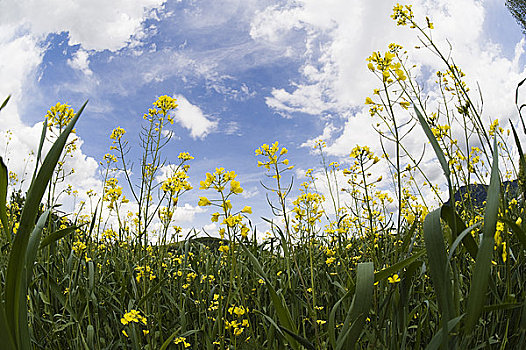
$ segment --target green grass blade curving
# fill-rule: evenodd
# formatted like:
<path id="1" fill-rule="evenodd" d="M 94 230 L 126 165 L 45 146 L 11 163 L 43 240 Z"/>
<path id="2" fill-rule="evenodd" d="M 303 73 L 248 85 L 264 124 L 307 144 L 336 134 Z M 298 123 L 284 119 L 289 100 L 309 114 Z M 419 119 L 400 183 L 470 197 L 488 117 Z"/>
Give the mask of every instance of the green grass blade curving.
<path id="1" fill-rule="evenodd" d="M 374 286 L 374 266 L 372 262 L 367 262 L 365 263 L 359 263 L 357 267 L 356 289 L 354 298 L 339 336 L 336 343 L 336 350 L 354 348 L 359 337 L 364 328 L 365 322 L 371 306 L 372 302 Z"/>
<path id="2" fill-rule="evenodd" d="M 75 115 L 62 133 L 55 142 L 49 151 L 36 177 L 32 182 L 26 196 L 26 201 L 22 211 L 19 228 L 12 247 L 8 263 L 5 290 L 5 302 L 7 321 L 17 346 L 21 343 L 21 337 L 29 337 L 29 334 L 20 335 L 20 327 L 19 323 L 20 313 L 20 296 L 26 293 L 22 291 L 25 280 L 24 272 L 27 247 L 30 233 L 34 226 L 40 203 L 69 135 L 78 119 L 85 107 L 87 101 Z"/>
<path id="3" fill-rule="evenodd" d="M 423 129 L 426 136 L 430 142 L 432 146 L 439 161 L 445 176 L 448 182 L 448 185 L 450 190 L 450 194 L 452 194 L 452 190 L 451 175 L 448 163 L 443 152 L 438 143 L 429 125 L 419 110 L 415 106 L 415 110 L 418 119 Z"/>
<path id="4" fill-rule="evenodd" d="M 34 172 L 32 177 L 32 181 L 33 181 L 37 174 L 38 168 L 40 162 L 43 145 L 44 143 L 47 130 L 47 119 L 44 119 L 42 129 L 41 136 L 37 153 Z"/>
<path id="5" fill-rule="evenodd" d="M 6 350 L 14 350 L 16 349 L 13 337 L 10 329 L 8 325 L 5 310 L 4 303 L 0 301 L 0 344 L 2 344 L 2 348 Z"/>
<path id="6" fill-rule="evenodd" d="M 441 208 L 441 217 L 448 225 L 451 229 L 455 239 L 467 228 L 464 222 L 458 213 L 451 207 L 447 205 L 443 205 Z M 476 259 L 478 248 L 477 244 L 472 235 L 465 235 L 462 241 L 464 247 L 473 259 Z"/>
<path id="7" fill-rule="evenodd" d="M 448 263 L 450 262 L 453 255 L 460 243 L 464 240 L 466 236 L 471 234 L 472 231 L 478 228 L 483 224 L 479 222 L 478 222 L 463 230 L 457 237 L 453 243 L 450 247 L 448 257 Z"/>
<path id="8" fill-rule="evenodd" d="M 427 253 L 431 280 L 437 296 L 442 326 L 445 330 L 442 334 L 442 345 L 446 346 L 448 339 L 448 323 L 453 314 L 453 299 L 450 290 L 450 282 L 445 243 L 441 223 L 441 209 L 436 209 L 427 215 L 424 221 L 423 232 L 424 230 L 424 240 Z"/>
<path id="9" fill-rule="evenodd" d="M 465 328 L 466 334 L 469 334 L 473 329 L 479 318 L 486 299 L 486 292 L 490 275 L 491 267 L 491 261 L 494 249 L 494 236 L 496 228 L 497 218 L 500 201 L 500 182 L 498 166 L 498 151 L 496 137 L 494 140 L 494 148 L 490 182 L 488 193 L 487 205 L 484 216 L 484 224 L 482 237 L 478 252 L 472 277 L 468 299 L 466 315 Z"/>
<path id="10" fill-rule="evenodd" d="M 316 350 L 315 346 L 309 341 L 303 337 L 298 334 L 295 333 L 282 326 L 279 326 L 281 330 L 293 338 L 305 348 L 308 350 Z"/>
<path id="11" fill-rule="evenodd" d="M 52 210 L 48 209 L 41 215 L 36 224 L 30 236 L 28 243 L 26 255 L 26 282 L 29 287 L 30 282 L 31 282 L 33 270 L 33 266 L 36 260 L 37 254 L 42 232 L 51 211 Z"/>
<path id="12" fill-rule="evenodd" d="M 283 299 L 276 291 L 272 285 L 271 286 L 270 280 L 259 262 L 256 258 L 244 244 L 240 241 L 240 245 L 245 252 L 249 259 L 252 263 L 255 268 L 257 273 L 263 278 L 265 282 L 265 286 L 271 297 L 272 303 L 276 311 L 279 320 L 282 326 L 293 332 L 297 334 L 298 333 L 296 325 L 292 319 L 291 314 L 285 303 Z M 297 341 L 292 337 L 288 334 L 285 335 L 291 346 L 295 349 L 299 349 L 299 345 Z"/>
<path id="13" fill-rule="evenodd" d="M 385 279 L 391 276 L 409 265 L 421 257 L 425 254 L 425 250 L 422 249 L 411 256 L 384 269 L 375 273 L 374 274 L 374 281 L 377 282 Z"/>
<path id="14" fill-rule="evenodd" d="M 82 224 L 82 225 L 75 226 L 71 226 L 63 229 L 58 230 L 48 235 L 41 240 L 40 243 L 39 249 L 45 248 L 47 246 L 63 238 L 72 232 L 73 232 L 77 229 L 85 225 L 86 224 Z"/>
<path id="15" fill-rule="evenodd" d="M 515 222 L 509 219 L 505 218 L 499 218 L 499 221 L 500 220 L 506 223 L 506 224 L 512 231 L 515 234 L 522 245 L 524 250 L 526 250 L 526 234 L 522 228 Z"/>
<path id="16" fill-rule="evenodd" d="M 7 95 L 9 96 L 5 99 L 0 107 L 0 111 L 6 106 L 11 97 L 11 95 Z"/>
<path id="17" fill-rule="evenodd" d="M 443 329 L 440 329 L 433 337 L 430 342 L 425 349 L 426 350 L 438 350 L 440 347 L 442 343 L 443 333 Z M 448 322 L 448 329 L 452 329 L 456 327 L 456 326 L 464 316 L 466 314 L 463 314 L 453 319 Z"/>
<path id="18" fill-rule="evenodd" d="M 345 299 L 354 293 L 354 288 L 352 288 L 341 298 L 334 304 L 329 315 L 328 324 L 328 329 L 329 341 L 331 345 L 332 348 L 336 348 L 336 323 L 335 319 L 337 310 L 339 306 L 343 301 Z"/>
<path id="19" fill-rule="evenodd" d="M 0 158 L 0 220 L 2 225 L 2 229 L 7 240 L 7 242 L 11 242 L 11 233 L 8 227 L 7 208 L 7 199 L 8 177 L 8 170 L 1 156 Z"/>

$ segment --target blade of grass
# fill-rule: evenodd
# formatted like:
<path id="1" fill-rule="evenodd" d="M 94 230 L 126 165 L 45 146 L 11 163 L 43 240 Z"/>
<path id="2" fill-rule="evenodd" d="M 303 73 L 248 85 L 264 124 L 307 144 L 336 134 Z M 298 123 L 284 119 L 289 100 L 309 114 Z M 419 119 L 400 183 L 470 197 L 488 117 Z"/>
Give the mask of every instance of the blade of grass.
<path id="1" fill-rule="evenodd" d="M 453 236 L 455 239 L 467 228 L 464 222 L 458 213 L 456 213 L 452 207 L 444 204 L 441 208 L 441 217 L 448 225 L 451 228 Z M 470 235 L 465 235 L 462 240 L 462 244 L 473 259 L 476 259 L 478 247 L 474 238 Z"/>
<path id="2" fill-rule="evenodd" d="M 8 95 L 8 96 L 4 101 L 0 107 L 0 111 L 6 106 L 11 97 L 11 95 Z"/>
<path id="3" fill-rule="evenodd" d="M 31 184 L 26 197 L 26 201 L 21 213 L 19 229 L 14 240 L 8 263 L 5 290 L 5 301 L 7 321 L 18 347 L 21 343 L 22 336 L 28 338 L 29 334 L 21 335 L 19 322 L 20 316 L 20 297 L 25 298 L 24 284 L 25 280 L 24 275 L 26 252 L 30 233 L 34 226 L 40 203 L 69 135 L 83 110 L 84 110 L 87 101 L 75 115 L 65 129 L 55 142 L 49 151 L 35 179 Z"/>
<path id="4" fill-rule="evenodd" d="M 440 347 L 442 343 L 443 333 L 443 329 L 440 329 L 433 337 L 430 342 L 425 349 L 426 350 L 436 350 Z M 453 319 L 448 322 L 448 329 L 453 329 L 460 321 L 464 316 L 466 314 L 463 314 Z"/>
<path id="5" fill-rule="evenodd" d="M 336 343 L 336 350 L 354 348 L 360 335 L 363 330 L 368 313 L 372 303 L 374 284 L 374 266 L 372 262 L 367 262 L 365 263 L 359 263 L 357 267 L 356 289 L 354 298 L 348 313 L 340 334 Z"/>
<path id="6" fill-rule="evenodd" d="M 406 267 L 421 257 L 425 254 L 425 250 L 423 249 L 414 254 L 410 257 L 405 259 L 382 270 L 374 273 L 374 281 L 377 282 L 385 279 L 391 276 L 395 273 Z"/>
<path id="7" fill-rule="evenodd" d="M 47 131 L 47 119 L 44 119 L 42 129 L 41 136 L 37 153 L 34 172 L 33 171 L 32 181 L 34 180 L 37 174 L 38 169 L 41 157 L 41 154 L 43 146 L 45 140 L 45 136 Z"/>
<path id="8" fill-rule="evenodd" d="M 2 225 L 2 229 L 7 240 L 7 242 L 11 242 L 11 233 L 8 227 L 7 209 L 6 204 L 7 206 L 7 199 L 8 177 L 8 170 L 1 156 L 0 158 L 0 220 Z"/>
<path id="9" fill-rule="evenodd" d="M 448 323 L 453 313 L 453 299 L 450 290 L 450 278 L 445 245 L 440 218 L 441 218 L 441 209 L 436 209 L 427 215 L 425 219 L 423 228 L 425 245 L 427 253 L 431 280 L 437 296 L 442 325 L 444 329 L 442 333 L 442 346 L 447 346 L 448 336 Z"/>
<path id="10" fill-rule="evenodd" d="M 487 205 L 484 216 L 484 224 L 482 237 L 476 260 L 468 297 L 465 326 L 465 333 L 468 334 L 472 331 L 480 316 L 486 297 L 486 292 L 490 275 L 491 263 L 494 247 L 494 236 L 496 228 L 498 210 L 500 201 L 500 182 L 498 166 L 498 151 L 496 137 L 494 140 L 494 148 L 490 182 L 488 193 Z"/>
<path id="11" fill-rule="evenodd" d="M 453 255 L 460 242 L 464 240 L 465 236 L 469 234 L 475 229 L 479 228 L 482 224 L 482 223 L 478 222 L 480 223 L 476 223 L 465 229 L 459 234 L 453 243 L 450 247 L 448 257 L 448 263 L 450 262 Z"/>
<path id="12" fill-rule="evenodd" d="M 26 282 L 28 286 L 31 282 L 33 271 L 33 266 L 36 260 L 39 245 L 42 232 L 51 211 L 51 209 L 48 209 L 42 214 L 38 220 L 36 225 L 33 230 L 30 236 L 28 243 L 26 255 Z"/>
<path id="13" fill-rule="evenodd" d="M 283 331 L 292 337 L 307 349 L 310 350 L 316 350 L 314 345 L 306 339 L 303 337 L 293 332 L 282 326 L 279 326 L 282 331 Z"/>
<path id="14" fill-rule="evenodd" d="M 7 319 L 3 302 L 0 302 L 0 344 L 2 344 L 2 348 L 4 348 L 7 350 L 14 350 L 16 349 L 13 337 L 10 329 L 8 325 Z"/>
<path id="15" fill-rule="evenodd" d="M 349 289 L 342 298 L 339 299 L 332 308 L 329 316 L 328 325 L 328 331 L 329 339 L 332 348 L 336 348 L 336 325 L 335 318 L 337 310 L 340 304 L 348 297 L 353 294 L 355 289 L 355 285 L 352 285 L 352 288 Z"/>
<path id="16" fill-rule="evenodd" d="M 239 241 L 240 245 L 245 252 L 249 259 L 255 267 L 257 273 L 263 278 L 265 282 L 265 286 L 270 294 L 273 306 L 276 310 L 276 313 L 281 324 L 286 328 L 297 334 L 297 328 L 295 324 L 292 319 L 290 312 L 281 296 L 277 294 L 276 290 L 274 288 L 271 284 L 269 279 L 257 259 L 241 241 Z M 287 334 L 285 335 L 291 346 L 295 349 L 299 349 L 299 345 L 296 340 L 292 337 Z"/>
<path id="17" fill-rule="evenodd" d="M 454 197 L 453 196 L 452 186 L 451 179 L 451 175 L 448 162 L 447 161 L 444 154 L 429 125 L 419 110 L 415 106 L 415 110 L 418 119 L 424 131 L 424 132 L 432 146 L 439 161 L 445 176 L 447 180 L 450 193 L 450 198 Z"/>
<path id="18" fill-rule="evenodd" d="M 45 248 L 47 246 L 61 239 L 77 229 L 85 225 L 86 224 L 82 224 L 82 225 L 75 226 L 71 226 L 63 229 L 58 230 L 48 235 L 41 240 L 40 243 L 39 249 Z"/>

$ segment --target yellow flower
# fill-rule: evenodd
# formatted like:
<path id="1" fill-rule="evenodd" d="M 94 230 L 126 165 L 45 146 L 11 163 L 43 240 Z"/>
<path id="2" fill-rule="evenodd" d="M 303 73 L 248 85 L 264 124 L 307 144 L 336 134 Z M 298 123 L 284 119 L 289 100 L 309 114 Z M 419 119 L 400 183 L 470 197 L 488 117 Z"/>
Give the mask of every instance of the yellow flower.
<path id="1" fill-rule="evenodd" d="M 242 210 L 241 212 L 244 213 L 252 214 L 252 210 L 250 206 L 245 206 Z"/>
<path id="2" fill-rule="evenodd" d="M 231 192 L 234 193 L 239 194 L 243 192 L 243 190 L 240 185 L 240 182 L 236 181 L 237 180 L 232 180 L 231 183 Z"/>
<path id="3" fill-rule="evenodd" d="M 126 132 L 125 130 L 120 127 L 116 127 L 112 132 L 110 138 L 116 141 L 121 139 L 121 138 Z"/>
<path id="4" fill-rule="evenodd" d="M 329 265 L 330 265 L 335 262 L 336 258 L 332 257 L 330 257 L 326 259 L 326 264 Z"/>
<path id="5" fill-rule="evenodd" d="M 244 239 L 245 238 L 247 237 L 249 232 L 249 228 L 245 226 L 244 225 L 241 229 L 241 235 Z"/>
<path id="6" fill-rule="evenodd" d="M 214 222 L 218 222 L 218 219 L 220 215 L 221 214 L 217 212 L 213 214 L 212 213 L 211 221 Z"/>
<path id="7" fill-rule="evenodd" d="M 200 206 L 207 206 L 211 204 L 210 200 L 205 197 L 198 197 L 200 198 L 198 204 Z"/>
<path id="8" fill-rule="evenodd" d="M 389 283 L 394 284 L 400 282 L 401 280 L 398 275 L 399 274 L 395 274 L 391 277 L 388 277 L 388 281 Z"/>
<path id="9" fill-rule="evenodd" d="M 133 309 L 128 312 L 124 314 L 125 315 L 121 318 L 121 322 L 123 325 L 127 325 L 127 324 L 132 322 L 137 323 L 142 323 L 146 326 L 147 320 L 144 316 L 140 315 L 140 312 L 136 310 Z"/>

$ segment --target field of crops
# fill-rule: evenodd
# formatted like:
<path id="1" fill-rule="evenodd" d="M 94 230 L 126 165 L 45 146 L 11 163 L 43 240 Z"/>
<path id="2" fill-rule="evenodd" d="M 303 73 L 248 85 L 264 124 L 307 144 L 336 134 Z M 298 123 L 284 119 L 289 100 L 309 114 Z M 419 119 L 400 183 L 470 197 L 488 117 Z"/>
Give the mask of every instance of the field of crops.
<path id="1" fill-rule="evenodd" d="M 526 167 L 519 139 L 525 123 L 513 122 L 510 130 L 503 129 L 497 120 L 484 124 L 480 109 L 453 60 L 438 50 L 430 36 L 434 26 L 428 17 L 422 25 L 415 19 L 410 6 L 397 5 L 392 14 L 395 23 L 417 33 L 425 49 L 443 61 L 444 69 L 435 75 L 442 96 L 439 108 L 431 109 L 402 47 L 391 43 L 385 52 L 375 52 L 364 62 L 379 85 L 365 101 L 372 116 L 379 117 L 378 137 L 395 152 L 375 155 L 366 144 L 351 149 L 348 168 L 327 159 L 322 139 L 315 146 L 324 168 L 306 171 L 307 182 L 292 188 L 293 159 L 287 159 L 288 150 L 277 142 L 255 146 L 254 168 L 258 165 L 274 216 L 268 219 L 270 230 L 265 234 L 255 231 L 251 219 L 256 216 L 239 195 L 244 191 L 234 170 L 217 167 L 199 179 L 189 179 L 188 172 L 194 156 L 182 151 L 165 180 L 158 180 L 170 134 L 165 132 L 177 110 L 174 98 L 161 96 L 144 115 L 141 139 L 140 184 L 128 178 L 130 163 L 125 129 L 117 128 L 111 132 L 112 148 L 101 162 L 105 176 L 101 195 L 90 194 L 91 203 L 83 203 L 76 213 L 65 215 L 57 209 L 61 196 L 73 194 L 75 187 L 59 193 L 57 185 L 67 180 L 65 168 L 70 153 L 77 145 L 72 133 L 85 105 L 75 113 L 70 106 L 58 103 L 46 115 L 40 146 L 52 138 L 54 146 L 46 153 L 38 151 L 34 175 L 27 193 L 12 190 L 19 180 L 2 162 L 0 172 L 0 217 L 2 225 L 0 244 L 0 348 L 5 349 L 245 349 L 526 349 L 526 229 L 525 222 Z M 209 219 L 220 227 L 218 239 L 198 232 L 181 241 L 173 215 L 186 192 L 200 190 L 199 206 L 214 208 Z M 440 174 L 440 183 L 432 184 L 418 157 L 405 151 L 405 135 L 417 131 L 423 134 L 436 160 L 433 171 Z M 381 188 L 374 169 L 386 164 L 390 189 Z M 460 187 L 475 183 L 488 185 L 465 187 L 457 201 L 448 201 Z M 439 200 L 439 186 L 447 184 L 449 195 Z M 137 212 L 124 212 L 123 204 L 134 203 Z M 425 192 L 436 193 L 436 203 L 430 204 Z M 454 131 L 464 129 L 461 140 Z M 322 192 L 318 186 L 322 179 L 326 185 Z"/>

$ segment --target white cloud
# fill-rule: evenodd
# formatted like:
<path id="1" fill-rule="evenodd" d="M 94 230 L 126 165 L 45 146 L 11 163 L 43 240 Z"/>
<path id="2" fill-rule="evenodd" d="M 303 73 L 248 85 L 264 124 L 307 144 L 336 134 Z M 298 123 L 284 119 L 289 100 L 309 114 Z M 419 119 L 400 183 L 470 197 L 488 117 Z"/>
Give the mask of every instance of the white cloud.
<path id="1" fill-rule="evenodd" d="M 13 24 L 24 28 L 39 38 L 44 39 L 48 33 L 55 33 L 68 32 L 70 45 L 80 44 L 84 49 L 97 51 L 108 50 L 115 51 L 125 46 L 135 34 L 140 35 L 143 20 L 149 16 L 152 9 L 160 7 L 165 0 L 149 0 L 133 1 L 119 0 L 115 1 L 97 0 L 82 0 L 76 1 L 54 0 L 44 2 L 24 0 L 16 1 L 3 1 L 0 6 L 0 22 L 4 24 Z"/>
<path id="2" fill-rule="evenodd" d="M 89 65 L 89 56 L 91 52 L 107 50 L 114 51 L 135 43 L 146 35 L 142 25 L 145 19 L 156 14 L 151 11 L 162 6 L 164 0 L 122 1 L 72 1 L 54 0 L 45 2 L 23 1 L 4 1 L 0 2 L 0 97 L 2 101 L 9 94 L 13 95 L 6 108 L 0 112 L 0 132 L 10 131 L 9 144 L 2 156 L 6 158 L 9 170 L 18 174 L 19 178 L 26 178 L 22 188 L 26 188 L 34 167 L 34 155 L 37 150 L 41 132 L 41 122 L 32 126 L 24 124 L 20 117 L 19 107 L 31 103 L 23 93 L 29 90 L 38 78 L 36 74 L 47 47 L 42 44 L 49 34 L 67 32 L 70 46 L 80 44 L 80 48 L 67 63 L 73 68 L 81 71 L 88 76 L 92 75 Z M 81 193 L 91 188 L 96 189 L 101 187 L 101 183 L 97 176 L 97 162 L 83 153 L 81 147 L 83 141 L 79 137 L 78 146 L 66 163 L 67 169 L 74 168 L 75 172 L 66 180 L 75 184 L 75 188 Z M 44 153 L 51 145 L 45 144 Z M 59 190 L 65 186 L 67 182 L 59 186 Z M 89 113 L 89 107 L 84 113 Z"/>
<path id="3" fill-rule="evenodd" d="M 82 49 L 80 49 L 74 54 L 73 59 L 68 59 L 67 63 L 71 67 L 76 70 L 80 70 L 83 73 L 88 76 L 92 76 L 94 74 L 93 73 L 89 67 L 89 53 Z"/>
<path id="4" fill-rule="evenodd" d="M 203 138 L 211 132 L 217 127 L 217 121 L 213 121 L 207 118 L 207 117 L 198 106 L 192 104 L 182 95 L 173 96 L 177 99 L 178 108 L 176 110 L 174 119 L 182 126 L 190 131 L 190 134 L 194 139 L 199 138 Z"/>
<path id="5" fill-rule="evenodd" d="M 301 78 L 290 82 L 289 86 L 276 86 L 266 100 L 269 107 L 286 116 L 290 116 L 297 112 L 326 117 L 332 115 L 348 119 L 342 130 L 334 130 L 330 125 L 331 117 L 320 137 L 303 142 L 304 147 L 321 137 L 329 144 L 327 151 L 334 156 L 346 156 L 356 144 L 373 146 L 375 152 L 381 152 L 378 136 L 372 127 L 373 122 L 363 102 L 381 82 L 367 69 L 365 60 L 374 51 L 385 51 L 390 42 L 400 43 L 408 52 L 408 66 L 417 65 L 414 73 L 429 95 L 428 106 L 430 111 L 436 110 L 439 97 L 433 72 L 444 69 L 444 65 L 437 56 L 425 49 L 414 49 L 415 45 L 421 45 L 417 38 L 416 30 L 405 27 L 398 27 L 390 17 L 395 1 L 378 2 L 362 0 L 335 0 L 323 2 L 312 0 L 289 1 L 284 5 L 274 5 L 256 14 L 252 22 L 251 33 L 253 38 L 274 48 L 278 46 L 285 47 L 297 44 L 297 37 L 290 37 L 291 32 L 303 32 L 304 44 L 300 72 Z M 516 85 L 526 73 L 526 69 L 518 63 L 524 59 L 525 39 L 517 43 L 513 57 L 506 56 L 501 45 L 489 40 L 489 35 L 483 35 L 484 22 L 487 15 L 484 2 L 473 0 L 444 0 L 438 1 L 418 0 L 411 2 L 417 21 L 425 21 L 425 16 L 429 16 L 435 25 L 432 35 L 434 41 L 446 56 L 451 54 L 455 62 L 466 74 L 466 81 L 472 90 L 472 98 L 479 100 L 478 83 L 483 97 L 483 120 L 487 125 L 490 119 L 511 117 L 515 119 L 514 93 Z M 426 138 L 417 128 L 405 141 L 410 152 L 419 155 Z"/>

